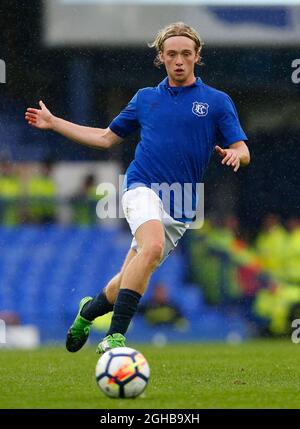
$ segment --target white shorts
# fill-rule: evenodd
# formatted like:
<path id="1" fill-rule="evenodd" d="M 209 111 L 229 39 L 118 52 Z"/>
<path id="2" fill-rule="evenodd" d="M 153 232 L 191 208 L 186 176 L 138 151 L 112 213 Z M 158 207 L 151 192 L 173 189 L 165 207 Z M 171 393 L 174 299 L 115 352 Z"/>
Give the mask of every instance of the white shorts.
<path id="1" fill-rule="evenodd" d="M 161 200 L 155 192 L 150 188 L 141 186 L 127 191 L 124 194 L 122 198 L 122 205 L 125 216 L 131 230 L 133 237 L 137 229 L 144 223 L 150 220 L 158 220 L 162 222 L 165 230 L 165 248 L 161 263 L 163 262 L 177 245 L 178 241 L 183 235 L 189 226 L 189 224 L 181 222 L 175 220 L 169 215 L 165 211 Z M 138 244 L 134 237 L 130 247 L 138 252 Z"/>

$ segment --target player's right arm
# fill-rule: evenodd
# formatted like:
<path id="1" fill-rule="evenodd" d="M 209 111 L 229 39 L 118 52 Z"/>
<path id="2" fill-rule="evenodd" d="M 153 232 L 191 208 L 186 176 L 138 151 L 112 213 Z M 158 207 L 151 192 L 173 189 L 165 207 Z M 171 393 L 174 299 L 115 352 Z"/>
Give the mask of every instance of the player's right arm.
<path id="1" fill-rule="evenodd" d="M 109 128 L 104 129 L 82 126 L 57 117 L 50 112 L 42 101 L 39 102 L 40 109 L 28 108 L 25 114 L 25 118 L 30 126 L 43 130 L 51 130 L 60 134 L 67 138 L 80 144 L 92 147 L 98 149 L 106 149 L 121 142 L 122 138 L 117 135 Z"/>

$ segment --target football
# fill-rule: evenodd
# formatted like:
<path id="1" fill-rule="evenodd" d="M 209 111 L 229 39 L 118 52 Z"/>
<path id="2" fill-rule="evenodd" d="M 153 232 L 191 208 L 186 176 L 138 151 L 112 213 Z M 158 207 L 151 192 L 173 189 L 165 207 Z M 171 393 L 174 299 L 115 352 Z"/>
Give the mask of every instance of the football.
<path id="1" fill-rule="evenodd" d="M 136 350 L 128 347 L 118 347 L 108 351 L 101 356 L 96 365 L 96 382 L 99 387 L 107 396 L 117 398 L 133 398 L 139 396 L 145 389 L 149 381 L 150 371 L 149 365 L 143 354 Z"/>

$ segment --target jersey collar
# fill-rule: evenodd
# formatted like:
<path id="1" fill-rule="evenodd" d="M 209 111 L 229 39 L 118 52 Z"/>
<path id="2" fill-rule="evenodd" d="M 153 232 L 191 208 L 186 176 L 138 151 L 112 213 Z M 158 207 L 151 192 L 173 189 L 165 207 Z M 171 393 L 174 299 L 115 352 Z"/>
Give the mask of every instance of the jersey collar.
<path id="1" fill-rule="evenodd" d="M 199 86 L 203 83 L 201 78 L 200 77 L 196 77 L 196 79 L 194 83 L 190 85 L 181 87 L 178 88 L 189 88 L 195 86 Z M 159 84 L 160 88 L 162 86 L 166 87 L 170 87 L 168 77 L 167 77 Z"/>

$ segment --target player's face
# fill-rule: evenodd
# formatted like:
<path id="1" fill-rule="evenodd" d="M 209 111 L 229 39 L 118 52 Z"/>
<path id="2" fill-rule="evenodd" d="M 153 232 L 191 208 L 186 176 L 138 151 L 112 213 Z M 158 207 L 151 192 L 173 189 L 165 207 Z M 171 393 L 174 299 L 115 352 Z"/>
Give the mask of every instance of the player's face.
<path id="1" fill-rule="evenodd" d="M 170 86 L 178 86 L 189 85 L 193 83 L 195 79 L 194 71 L 194 67 L 199 58 L 196 48 L 195 42 L 189 38 L 184 36 L 173 36 L 164 41 L 163 49 L 160 53 L 160 60 L 164 63 L 169 79 Z"/>

